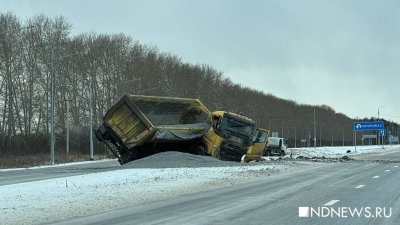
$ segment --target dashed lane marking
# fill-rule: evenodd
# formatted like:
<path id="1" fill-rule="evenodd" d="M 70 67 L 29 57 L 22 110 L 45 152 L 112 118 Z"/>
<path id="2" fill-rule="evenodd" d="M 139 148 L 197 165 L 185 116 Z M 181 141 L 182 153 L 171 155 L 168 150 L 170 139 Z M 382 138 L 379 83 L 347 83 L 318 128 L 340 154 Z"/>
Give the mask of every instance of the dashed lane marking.
<path id="1" fill-rule="evenodd" d="M 359 189 L 365 186 L 366 185 L 359 185 L 355 187 L 355 188 Z"/>
<path id="2" fill-rule="evenodd" d="M 326 206 L 331 206 L 340 201 L 341 200 L 332 200 L 330 201 L 323 205 Z"/>
<path id="3" fill-rule="evenodd" d="M 391 170 L 385 170 L 385 172 L 389 172 Z"/>
<path id="4" fill-rule="evenodd" d="M 373 178 L 375 179 L 381 177 L 379 176 L 374 176 Z"/>

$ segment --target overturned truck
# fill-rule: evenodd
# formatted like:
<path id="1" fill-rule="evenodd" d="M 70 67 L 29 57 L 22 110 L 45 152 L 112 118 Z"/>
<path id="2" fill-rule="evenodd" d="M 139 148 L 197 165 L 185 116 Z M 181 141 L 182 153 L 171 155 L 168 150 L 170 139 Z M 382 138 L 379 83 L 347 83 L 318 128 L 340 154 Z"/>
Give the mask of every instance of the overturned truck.
<path id="1" fill-rule="evenodd" d="M 104 143 L 118 159 L 119 163 L 122 164 L 160 152 L 173 150 L 199 154 L 203 153 L 203 135 L 210 129 L 211 125 L 209 118 L 210 111 L 197 99 L 163 97 L 132 95 L 125 95 L 112 107 L 107 112 L 103 119 L 103 123 L 95 133 L 98 140 Z"/>
<path id="2" fill-rule="evenodd" d="M 105 144 L 119 161 L 122 164 L 157 153 L 167 151 L 178 151 L 202 155 L 210 155 L 222 160 L 245 161 L 259 160 L 266 143 L 264 136 L 269 135 L 262 130 L 257 129 L 254 121 L 242 115 L 223 111 L 216 111 L 212 113 L 197 99 L 132 95 L 126 95 L 109 109 L 103 119 L 103 123 L 96 132 L 97 139 Z"/>

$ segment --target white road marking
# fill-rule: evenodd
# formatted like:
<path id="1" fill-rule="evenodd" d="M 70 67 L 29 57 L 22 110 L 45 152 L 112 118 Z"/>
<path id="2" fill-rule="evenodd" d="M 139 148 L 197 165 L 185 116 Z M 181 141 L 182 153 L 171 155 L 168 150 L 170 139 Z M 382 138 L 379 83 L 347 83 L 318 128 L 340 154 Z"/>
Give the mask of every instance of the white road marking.
<path id="1" fill-rule="evenodd" d="M 332 200 L 330 201 L 323 205 L 326 206 L 331 206 L 340 201 L 341 200 Z"/>
<path id="2" fill-rule="evenodd" d="M 355 188 L 359 189 L 365 186 L 366 185 L 359 185 L 355 187 Z"/>
<path id="3" fill-rule="evenodd" d="M 396 168 L 399 166 L 394 166 Z"/>
<path id="4" fill-rule="evenodd" d="M 381 177 L 379 176 L 374 176 L 373 178 L 375 179 Z"/>
<path id="5" fill-rule="evenodd" d="M 385 172 L 389 172 L 391 170 L 385 170 Z"/>

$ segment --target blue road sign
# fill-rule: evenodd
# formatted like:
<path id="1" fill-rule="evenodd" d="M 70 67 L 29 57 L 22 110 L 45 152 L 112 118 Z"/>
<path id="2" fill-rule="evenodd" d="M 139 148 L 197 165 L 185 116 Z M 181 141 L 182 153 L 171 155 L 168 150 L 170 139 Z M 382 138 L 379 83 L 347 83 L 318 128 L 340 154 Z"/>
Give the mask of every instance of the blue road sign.
<path id="1" fill-rule="evenodd" d="M 383 121 L 375 121 L 373 122 L 354 122 L 353 127 L 354 131 L 374 130 L 382 130 L 384 129 L 384 125 Z"/>
<path id="2" fill-rule="evenodd" d="M 383 129 L 384 130 L 379 130 L 378 135 L 379 133 L 379 137 L 385 137 L 385 130 Z"/>

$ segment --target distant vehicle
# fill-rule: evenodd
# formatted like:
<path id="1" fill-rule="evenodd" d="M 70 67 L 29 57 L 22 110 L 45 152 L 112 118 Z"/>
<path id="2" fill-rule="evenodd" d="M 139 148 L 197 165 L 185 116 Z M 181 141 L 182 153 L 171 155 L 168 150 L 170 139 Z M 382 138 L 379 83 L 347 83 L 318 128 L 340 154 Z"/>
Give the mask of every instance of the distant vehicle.
<path id="1" fill-rule="evenodd" d="M 287 139 L 283 138 L 275 137 L 270 137 L 269 136 L 268 141 L 266 148 L 264 150 L 264 154 L 262 155 L 271 156 L 275 155 L 279 156 L 283 156 L 286 155 L 287 151 L 288 143 Z"/>

